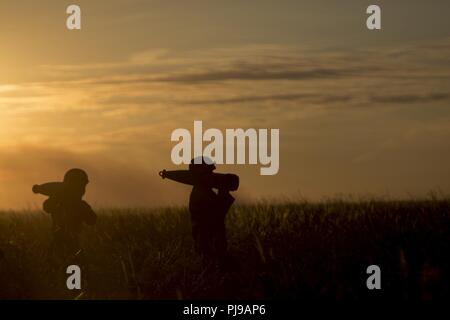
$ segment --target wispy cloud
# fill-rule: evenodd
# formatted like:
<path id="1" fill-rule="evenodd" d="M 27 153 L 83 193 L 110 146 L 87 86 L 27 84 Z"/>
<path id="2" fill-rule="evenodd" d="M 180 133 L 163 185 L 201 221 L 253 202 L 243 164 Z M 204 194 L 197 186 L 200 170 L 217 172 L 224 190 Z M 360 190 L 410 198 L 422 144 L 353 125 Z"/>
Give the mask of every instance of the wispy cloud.
<path id="1" fill-rule="evenodd" d="M 374 103 L 381 103 L 398 104 L 415 103 L 434 102 L 450 100 L 450 93 L 444 92 L 439 93 L 433 93 L 420 95 L 416 94 L 391 95 L 383 96 L 374 96 L 370 97 L 370 101 Z"/>
<path id="2" fill-rule="evenodd" d="M 348 95 L 332 95 L 308 94 L 300 94 L 293 93 L 291 94 L 276 94 L 272 95 L 252 96 L 242 96 L 231 98 L 204 100 L 185 101 L 184 103 L 198 105 L 206 105 L 239 104 L 243 104 L 252 102 L 283 101 L 302 101 L 310 103 L 315 103 L 322 104 L 326 103 L 343 102 L 349 101 L 352 97 Z"/>
<path id="3" fill-rule="evenodd" d="M 169 76 L 157 79 L 156 81 L 184 83 L 200 83 L 218 81 L 243 80 L 250 81 L 285 80 L 300 80 L 337 78 L 354 73 L 356 73 L 356 70 L 321 69 L 301 70 L 279 70 L 267 68 L 260 66 L 254 66 L 245 68 L 232 70 L 216 71 Z"/>

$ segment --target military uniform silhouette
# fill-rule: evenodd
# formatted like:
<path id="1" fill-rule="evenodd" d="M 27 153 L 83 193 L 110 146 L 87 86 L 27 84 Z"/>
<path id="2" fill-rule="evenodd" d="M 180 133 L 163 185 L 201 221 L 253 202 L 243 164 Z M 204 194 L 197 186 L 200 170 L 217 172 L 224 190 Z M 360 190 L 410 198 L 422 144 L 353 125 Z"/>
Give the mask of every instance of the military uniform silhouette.
<path id="1" fill-rule="evenodd" d="M 227 190 L 219 190 L 217 194 L 211 187 L 205 184 L 200 183 L 194 185 L 190 195 L 189 206 L 189 210 L 191 215 L 192 233 L 196 251 L 202 255 L 206 259 L 221 262 L 226 256 L 227 250 L 227 246 L 225 222 L 226 215 L 235 199 Z M 189 169 L 193 174 L 203 178 L 196 181 L 207 181 L 209 176 L 215 169 L 214 164 L 207 164 L 202 157 L 202 164 L 194 164 L 194 158 L 191 162 Z"/>
<path id="2" fill-rule="evenodd" d="M 65 174 L 63 183 L 50 183 L 42 185 L 34 185 L 33 192 L 50 196 L 43 204 L 44 211 L 50 214 L 52 218 L 53 228 L 53 238 L 51 246 L 51 252 L 62 258 L 72 257 L 81 251 L 79 237 L 84 224 L 91 225 L 96 224 L 97 216 L 88 203 L 82 200 L 86 190 L 86 186 L 89 182 L 87 174 L 82 169 L 71 169 Z"/>

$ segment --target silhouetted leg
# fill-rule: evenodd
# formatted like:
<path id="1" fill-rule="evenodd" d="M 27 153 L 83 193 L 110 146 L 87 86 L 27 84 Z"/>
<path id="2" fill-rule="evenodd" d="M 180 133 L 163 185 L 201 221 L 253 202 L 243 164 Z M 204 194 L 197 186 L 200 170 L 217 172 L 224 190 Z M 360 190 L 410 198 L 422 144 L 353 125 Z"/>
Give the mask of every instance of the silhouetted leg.
<path id="1" fill-rule="evenodd" d="M 224 224 L 219 226 L 216 230 L 215 239 L 215 253 L 217 257 L 218 263 L 223 266 L 226 262 L 227 254 L 227 243 L 225 226 Z"/>

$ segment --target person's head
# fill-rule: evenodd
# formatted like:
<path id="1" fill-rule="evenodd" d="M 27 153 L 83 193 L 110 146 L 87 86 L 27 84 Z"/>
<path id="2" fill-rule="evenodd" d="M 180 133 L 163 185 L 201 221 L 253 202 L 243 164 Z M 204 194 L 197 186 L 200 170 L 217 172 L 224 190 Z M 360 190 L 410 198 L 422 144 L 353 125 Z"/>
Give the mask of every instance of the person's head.
<path id="1" fill-rule="evenodd" d="M 212 160 L 207 157 L 198 157 L 193 159 L 192 159 L 190 164 L 189 166 L 189 170 L 195 174 L 211 174 L 216 168 L 216 167 Z"/>
<path id="2" fill-rule="evenodd" d="M 68 170 L 64 176 L 63 182 L 66 186 L 67 191 L 69 192 L 71 196 L 78 198 L 82 198 L 84 196 L 86 189 L 86 185 L 90 182 L 87 173 L 81 169 L 75 168 Z"/>

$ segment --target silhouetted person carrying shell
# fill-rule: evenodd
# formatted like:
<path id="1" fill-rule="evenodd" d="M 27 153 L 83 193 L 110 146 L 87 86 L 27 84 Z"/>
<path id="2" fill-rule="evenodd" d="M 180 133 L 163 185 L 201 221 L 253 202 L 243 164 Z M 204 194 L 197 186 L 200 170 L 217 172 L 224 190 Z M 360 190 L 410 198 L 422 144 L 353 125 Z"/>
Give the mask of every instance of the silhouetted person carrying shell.
<path id="1" fill-rule="evenodd" d="M 53 238 L 51 248 L 53 253 L 63 259 L 74 257 L 81 252 L 79 237 L 84 225 L 95 225 L 97 218 L 95 213 L 87 202 L 82 199 L 86 191 L 86 187 L 89 181 L 88 176 L 85 171 L 78 169 L 71 169 L 65 174 L 63 182 L 52 182 L 33 186 L 33 192 L 39 194 L 47 195 L 49 198 L 43 202 L 43 210 L 51 215 L 53 224 Z"/>
<path id="2" fill-rule="evenodd" d="M 191 217 L 192 231 L 196 251 L 210 262 L 217 262 L 222 263 L 227 255 L 227 244 L 225 224 L 226 215 L 235 199 L 231 196 L 230 191 L 237 190 L 239 183 L 239 177 L 233 174 L 219 174 L 213 172 L 216 168 L 210 159 L 201 157 L 198 162 L 201 163 L 195 163 L 195 159 L 192 160 L 188 170 L 166 171 L 159 172 L 162 178 L 166 178 L 187 184 L 193 185 L 189 201 L 189 209 Z M 217 188 L 218 192 L 213 191 Z"/>

